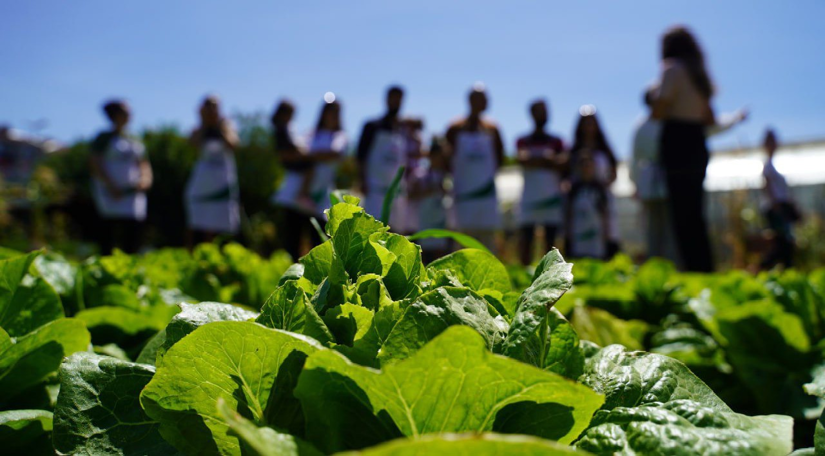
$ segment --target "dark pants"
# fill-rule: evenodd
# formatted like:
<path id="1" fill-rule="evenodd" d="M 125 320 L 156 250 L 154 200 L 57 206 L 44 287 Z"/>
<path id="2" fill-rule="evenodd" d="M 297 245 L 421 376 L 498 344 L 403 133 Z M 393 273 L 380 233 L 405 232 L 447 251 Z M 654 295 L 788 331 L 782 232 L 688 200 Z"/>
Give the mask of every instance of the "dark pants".
<path id="1" fill-rule="evenodd" d="M 519 240 L 520 244 L 520 255 L 522 263 L 526 265 L 531 263 L 533 258 L 533 250 L 535 239 L 535 230 L 538 225 L 528 225 L 520 227 L 520 236 Z M 546 248 L 548 251 L 554 247 L 558 229 L 557 225 L 551 225 L 543 225 Z"/>
<path id="2" fill-rule="evenodd" d="M 669 210 L 670 220 L 678 250 L 687 271 L 702 272 L 713 272 L 714 266 L 707 224 L 704 212 L 704 193 L 703 184 L 709 159 L 709 155 L 705 139 L 705 126 L 699 123 L 685 122 L 668 120 L 664 122 L 660 142 L 660 158 L 665 170 L 666 182 L 669 195 Z"/>
<path id="3" fill-rule="evenodd" d="M 287 208 L 282 208 L 282 214 L 279 237 L 283 248 L 290 254 L 295 262 L 303 255 L 302 248 L 302 243 L 305 238 L 309 238 L 310 248 L 319 245 L 321 241 L 320 237 L 310 221 L 310 217 L 298 211 Z"/>
<path id="4" fill-rule="evenodd" d="M 773 235 L 772 245 L 762 262 L 761 266 L 765 269 L 769 269 L 777 265 L 781 265 L 787 268 L 793 266 L 793 261 L 795 246 L 795 242 L 792 229 L 793 223 L 799 220 L 799 216 L 795 206 L 789 203 L 781 203 L 765 211 L 765 216 Z"/>
<path id="5" fill-rule="evenodd" d="M 101 218 L 101 225 L 100 242 L 101 252 L 105 255 L 109 255 L 115 247 L 128 254 L 133 254 L 138 252 L 143 243 L 144 222 L 132 219 L 118 218 Z"/>

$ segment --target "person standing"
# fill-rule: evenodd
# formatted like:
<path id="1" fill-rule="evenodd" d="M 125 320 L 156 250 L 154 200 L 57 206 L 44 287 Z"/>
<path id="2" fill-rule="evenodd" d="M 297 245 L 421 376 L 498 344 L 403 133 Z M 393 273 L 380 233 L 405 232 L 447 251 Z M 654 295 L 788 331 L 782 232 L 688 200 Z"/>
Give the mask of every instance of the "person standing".
<path id="1" fill-rule="evenodd" d="M 568 197 L 565 220 L 566 225 L 565 234 L 566 238 L 565 255 L 572 258 L 585 258 L 606 259 L 609 254 L 609 203 L 607 190 L 598 175 L 598 165 L 594 155 L 590 150 L 582 150 L 572 158 L 575 173 L 577 178 L 572 184 Z"/>
<path id="2" fill-rule="evenodd" d="M 376 218 L 381 216 L 384 199 L 392 183 L 399 168 L 406 165 L 410 149 L 410 145 L 414 143 L 412 134 L 414 130 L 399 117 L 405 91 L 399 86 L 391 86 L 386 92 L 386 113 L 381 117 L 368 122 L 363 127 L 357 150 L 357 159 L 364 200 L 365 211 Z M 398 232 L 402 230 L 405 207 L 405 195 L 399 193 L 393 204 L 390 223 Z M 420 152 L 420 142 L 417 150 Z"/>
<path id="3" fill-rule="evenodd" d="M 330 195 L 335 187 L 335 180 L 338 166 L 348 147 L 348 139 L 341 122 L 341 104 L 335 100 L 333 94 L 329 93 L 322 108 L 315 129 L 310 136 L 308 153 L 314 164 L 307 178 L 309 185 L 307 186 L 311 202 L 314 206 L 312 209 L 314 217 L 325 218 L 324 210 L 330 207 Z"/>
<path id="4" fill-rule="evenodd" d="M 491 250 L 495 251 L 495 233 L 500 227 L 500 217 L 495 180 L 496 174 L 503 161 L 504 155 L 503 142 L 498 128 L 494 123 L 481 117 L 488 106 L 488 96 L 483 86 L 477 84 L 471 91 L 468 98 L 470 111 L 468 116 L 451 124 L 446 133 L 445 138 L 450 150 L 449 162 L 453 183 L 453 206 L 456 229 L 476 238 Z"/>
<path id="5" fill-rule="evenodd" d="M 564 146 L 561 139 L 548 133 L 545 129 L 549 119 L 547 104 L 542 100 L 536 100 L 530 106 L 530 114 L 534 123 L 534 131 L 518 139 L 516 143 L 517 158 L 523 169 L 524 183 L 519 212 L 520 239 L 519 247 L 522 264 L 532 263 L 535 235 L 535 231 L 538 226 L 543 227 L 547 251 L 552 247 L 563 222 L 564 210 L 564 199 L 561 185 L 562 179 L 562 172 L 566 167 L 568 158 L 564 151 Z"/>
<path id="6" fill-rule="evenodd" d="M 418 161 L 419 166 L 413 167 L 409 175 L 408 193 L 411 222 L 409 228 L 414 232 L 432 229 L 444 229 L 448 228 L 447 212 L 445 206 L 445 199 L 446 195 L 445 182 L 448 167 L 441 138 L 433 137 L 429 150 L 424 158 Z M 448 253 L 449 249 L 449 240 L 445 238 L 427 238 L 416 241 L 422 247 L 422 259 L 426 264 Z"/>
<path id="7" fill-rule="evenodd" d="M 136 253 L 141 247 L 147 210 L 147 191 L 151 188 L 153 179 L 152 172 L 144 147 L 140 140 L 128 134 L 127 127 L 132 113 L 128 105 L 124 100 L 112 100 L 103 105 L 103 111 L 111 124 L 111 128 L 97 135 L 90 147 L 91 151 L 90 164 L 94 199 L 102 223 L 100 243 L 103 254 L 110 254 L 113 248 L 118 248 L 127 253 Z"/>
<path id="8" fill-rule="evenodd" d="M 238 137 L 229 121 L 221 116 L 220 101 L 216 96 L 210 95 L 205 98 L 199 109 L 200 125 L 191 133 L 190 142 L 198 151 L 198 157 L 187 184 L 185 195 L 187 213 L 189 245 L 205 242 L 211 242 L 218 235 L 235 235 L 240 227 L 240 202 L 235 157 L 235 152 L 238 142 Z"/>
<path id="9" fill-rule="evenodd" d="M 575 130 L 573 146 L 570 151 L 570 161 L 578 163 L 580 154 L 589 154 L 594 165 L 594 177 L 603 188 L 606 195 L 607 209 L 606 258 L 612 258 L 620 249 L 620 237 L 614 196 L 610 189 L 617 176 L 617 161 L 612 149 L 607 140 L 596 114 L 596 108 L 592 105 L 583 105 L 579 111 L 579 119 Z M 581 179 L 581 167 L 572 169 L 571 184 Z"/>
<path id="10" fill-rule="evenodd" d="M 640 200 L 646 226 L 647 252 L 648 257 L 660 257 L 669 259 L 675 263 L 680 264 L 668 214 L 668 201 L 665 175 L 661 163 L 659 151 L 662 122 L 652 117 L 652 110 L 636 127 L 633 138 L 631 158 L 629 168 L 630 179 L 636 185 L 636 197 Z M 731 114 L 719 116 L 719 123 L 706 128 L 706 134 L 710 136 L 724 132 L 745 120 L 749 112 L 743 108 Z M 645 106 L 652 108 L 652 97 L 657 89 L 655 86 L 646 90 L 643 97 Z"/>
<path id="11" fill-rule="evenodd" d="M 801 215 L 792 197 L 791 190 L 785 178 L 774 166 L 773 160 L 778 144 L 776 135 L 773 130 L 768 130 L 765 134 L 763 144 L 767 157 L 763 167 L 764 189 L 764 213 L 772 234 L 772 244 L 761 265 L 763 269 L 769 269 L 780 264 L 786 268 L 793 266 L 795 243 L 793 233 L 793 225 L 801 219 Z"/>
<path id="12" fill-rule="evenodd" d="M 281 222 L 279 226 L 278 236 L 282 246 L 291 256 L 295 261 L 306 252 L 302 247 L 305 241 L 309 241 L 309 248 L 319 244 L 321 240 L 311 223 L 304 201 L 309 198 L 309 194 L 303 190 L 308 188 L 307 181 L 313 166 L 313 158 L 319 158 L 320 154 L 313 157 L 309 155 L 296 139 L 291 129 L 291 123 L 295 113 L 295 107 L 289 100 L 282 100 L 275 109 L 271 119 L 276 157 L 280 160 L 285 172 L 280 185 L 272 198 L 272 203 L 281 208 Z"/>
<path id="13" fill-rule="evenodd" d="M 648 115 L 636 127 L 633 138 L 631 159 L 629 169 L 630 178 L 636 188 L 636 196 L 641 203 L 643 217 L 645 222 L 645 236 L 647 247 L 647 256 L 666 258 L 677 263 L 677 256 L 675 252 L 675 246 L 668 218 L 667 199 L 667 190 L 665 184 L 664 171 L 660 164 L 659 155 L 659 144 L 661 128 L 661 122 Z M 651 108 L 653 88 L 645 91 L 643 99 L 646 107 Z"/>
<path id="14" fill-rule="evenodd" d="M 703 185 L 709 160 L 709 153 L 706 143 L 706 127 L 716 124 L 710 102 L 714 92 L 713 84 L 706 69 L 703 54 L 692 33 L 686 27 L 676 26 L 666 31 L 662 39 L 662 70 L 658 89 L 653 97 L 653 117 L 663 121 L 660 137 L 660 159 L 664 169 L 666 186 L 669 199 L 668 210 L 679 254 L 685 270 L 697 272 L 713 272 L 714 265 L 704 208 L 704 192 Z"/>

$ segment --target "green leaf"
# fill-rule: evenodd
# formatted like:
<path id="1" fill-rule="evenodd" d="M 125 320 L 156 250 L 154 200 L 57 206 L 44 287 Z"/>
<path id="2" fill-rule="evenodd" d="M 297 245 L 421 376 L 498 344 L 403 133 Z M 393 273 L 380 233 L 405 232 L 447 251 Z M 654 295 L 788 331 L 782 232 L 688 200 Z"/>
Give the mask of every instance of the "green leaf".
<path id="1" fill-rule="evenodd" d="M 310 250 L 308 254 L 301 258 L 300 262 L 304 267 L 303 277 L 316 286 L 320 285 L 323 280 L 329 275 L 333 258 L 333 249 L 331 241 L 326 241 Z"/>
<path id="2" fill-rule="evenodd" d="M 24 390 L 41 382 L 50 374 L 56 371 L 64 357 L 78 351 L 84 351 L 89 347 L 90 336 L 83 323 L 77 320 L 64 318 L 49 323 L 17 339 L 12 338 L 0 328 L 0 405 Z"/>
<path id="3" fill-rule="evenodd" d="M 167 322 L 164 318 L 156 318 L 147 311 L 139 313 L 129 309 L 120 307 L 104 306 L 84 310 L 75 315 L 75 318 L 83 322 L 89 330 L 95 344 L 101 345 L 109 343 L 114 343 L 126 347 L 136 340 L 141 342 L 166 326 Z"/>
<path id="4" fill-rule="evenodd" d="M 226 321 L 245 321 L 257 318 L 257 314 L 237 306 L 223 303 L 204 302 L 196 304 L 180 303 L 181 310 L 170 322 L 167 327 L 148 343 L 138 358 L 138 362 L 157 365 L 156 358 L 162 357 L 167 350 L 180 340 L 199 327 L 211 322 Z"/>
<path id="5" fill-rule="evenodd" d="M 86 307 L 113 306 L 127 308 L 136 311 L 140 311 L 143 305 L 136 293 L 125 285 L 117 284 L 111 284 L 98 288 L 92 289 L 89 296 L 86 300 Z"/>
<path id="6" fill-rule="evenodd" d="M 487 348 L 491 350 L 499 346 L 504 339 L 507 324 L 502 318 L 496 319 L 489 313 L 487 301 L 470 289 L 464 288 L 442 287 L 421 295 L 407 307 L 403 315 L 393 328 L 382 347 L 378 358 L 382 365 L 408 358 L 431 340 L 453 325 L 467 325 L 483 336 Z"/>
<path id="7" fill-rule="evenodd" d="M 580 348 L 580 341 L 577 332 L 558 310 L 551 308 L 547 315 L 547 322 L 540 326 L 537 337 L 531 338 L 529 342 L 519 354 L 524 357 L 523 361 L 574 380 L 583 373 L 584 357 Z"/>
<path id="8" fill-rule="evenodd" d="M 571 272 L 572 264 L 565 262 L 558 250 L 554 249 L 545 255 L 539 263 L 535 271 L 532 284 L 524 291 L 519 299 L 503 348 L 503 353 L 511 357 L 522 360 L 530 360 L 537 362 L 539 366 L 544 367 L 547 357 L 548 342 L 547 337 L 551 318 L 555 320 L 555 315 L 551 311 L 552 307 L 572 285 L 573 279 Z M 538 347 L 538 353 L 534 350 Z"/>
<path id="9" fill-rule="evenodd" d="M 389 224 L 393 203 L 398 194 L 400 189 L 400 185 L 406 169 L 406 166 L 400 166 L 396 172 L 392 182 L 385 195 L 382 205 L 382 209 L 380 219 L 384 224 Z"/>
<path id="10" fill-rule="evenodd" d="M 471 236 L 461 233 L 444 229 L 426 229 L 406 237 L 412 241 L 431 238 L 445 238 L 454 240 L 463 247 L 469 249 L 475 249 L 489 252 L 486 246 Z"/>
<path id="11" fill-rule="evenodd" d="M 397 300 L 405 298 L 417 292 L 420 281 L 425 272 L 421 257 L 421 248 L 403 236 L 392 234 L 382 234 L 375 236 L 375 241 L 390 252 L 393 256 L 391 260 L 390 265 L 383 282 L 393 299 Z"/>
<path id="12" fill-rule="evenodd" d="M 804 390 L 807 394 L 815 396 L 821 399 L 825 399 L 825 367 L 821 365 L 814 369 L 812 381 L 804 385 Z M 825 412 L 820 414 L 815 426 L 814 437 L 814 443 L 816 455 L 825 454 Z"/>
<path id="13" fill-rule="evenodd" d="M 549 456 L 582 455 L 587 454 L 555 442 L 522 435 L 509 435 L 490 433 L 482 434 L 448 434 L 424 436 L 416 439 L 399 439 L 359 451 L 340 453 L 335 456 L 407 456 L 430 455 L 475 456 L 499 456 L 508 455 L 531 456 Z"/>
<path id="14" fill-rule="evenodd" d="M 27 255 L 17 256 L 7 259 L 0 260 L 0 327 L 4 328 L 10 333 L 18 334 L 10 327 L 10 323 L 16 319 L 20 310 L 20 306 L 26 303 L 22 301 L 14 302 L 13 298 L 24 277 L 28 271 L 31 264 L 39 252 L 34 252 Z"/>
<path id="15" fill-rule="evenodd" d="M 330 237 L 334 237 L 338 228 L 342 222 L 351 218 L 356 214 L 364 214 L 364 209 L 359 206 L 360 199 L 346 194 L 344 197 L 344 202 L 333 205 L 328 211 L 328 222 L 326 226 L 326 232 Z"/>
<path id="16" fill-rule="evenodd" d="M 313 306 L 309 304 L 309 299 L 304 290 L 297 286 L 297 281 L 289 281 L 278 287 L 266 301 L 256 322 L 268 327 L 303 334 L 311 337 L 322 343 L 327 343 L 333 341 L 332 335 L 322 319 L 318 316 Z"/>
<path id="17" fill-rule="evenodd" d="M 501 293 L 505 293 L 511 290 L 511 282 L 506 268 L 495 256 L 484 250 L 470 249 L 464 249 L 453 253 L 432 262 L 427 269 L 432 276 L 439 271 L 450 271 L 465 286 L 477 291 L 488 289 L 495 290 Z"/>
<path id="18" fill-rule="evenodd" d="M 52 429 L 52 413 L 44 410 L 11 410 L 9 411 L 0 411 L 0 446 L 5 454 L 24 454 L 32 456 L 53 454 L 51 450 L 50 440 L 48 434 Z"/>
<path id="19" fill-rule="evenodd" d="M 156 374 L 141 394 L 140 401 L 148 416 L 160 422 L 160 432 L 164 439 L 184 453 L 237 455 L 241 454 L 238 438 L 229 433 L 229 428 L 217 412 L 216 399 L 223 398 L 230 408 L 251 419 L 258 425 L 271 425 L 292 430 L 296 419 L 304 418 L 290 388 L 308 355 L 322 348 L 315 341 L 298 335 L 264 327 L 254 322 L 223 321 L 201 326 L 171 347 L 159 361 Z"/>
<path id="20" fill-rule="evenodd" d="M 554 415 L 541 430 L 542 437 L 569 443 L 585 429 L 593 413 L 603 402 L 603 398 L 589 389 L 556 375 L 490 352 L 486 341 L 473 329 L 457 326 L 448 329 L 408 359 L 386 367 L 379 371 L 355 365 L 335 352 L 319 352 L 311 355 L 299 380 L 296 396 L 300 399 L 307 417 L 307 438 L 326 452 L 363 448 L 390 438 L 398 433 L 415 438 L 426 434 L 457 432 L 482 432 L 503 428 L 512 434 L 536 430 L 532 427 L 526 429 L 498 419 L 502 412 L 508 417 L 513 410 L 521 409 L 545 416 Z"/>
<path id="21" fill-rule="evenodd" d="M 386 232 L 388 228 L 380 222 L 363 212 L 355 212 L 351 217 L 341 221 L 331 239 L 336 258 L 340 261 L 351 280 L 355 281 L 360 274 L 372 273 L 384 275 L 389 267 L 390 259 L 386 258 L 386 249 L 379 251 L 375 242 L 371 242 L 373 234 Z"/>
<path id="22" fill-rule="evenodd" d="M 744 303 L 720 310 L 716 314 L 714 320 L 725 341 L 725 353 L 738 377 L 754 395 L 759 410 L 765 412 L 780 412 L 802 419 L 801 412 L 808 404 L 803 403 L 810 398 L 800 394 L 801 386 L 806 380 L 810 367 L 816 363 L 815 354 L 809 352 L 811 343 L 806 334 L 803 323 L 797 315 L 785 311 L 781 305 L 768 300 Z"/>
<path id="23" fill-rule="evenodd" d="M 155 370 L 153 366 L 129 362 L 106 356 L 83 352 L 74 354 L 64 361 L 60 369 L 60 391 L 55 409 L 54 440 L 55 450 L 60 454 L 109 455 L 136 454 L 170 455 L 179 453 L 162 438 L 158 431 L 159 423 L 149 418 L 140 406 L 139 399 L 140 392 L 153 377 Z"/>
<path id="24" fill-rule="evenodd" d="M 571 323 L 582 340 L 587 340 L 603 347 L 615 344 L 619 344 L 634 350 L 642 350 L 644 346 L 644 339 L 649 329 L 647 324 L 639 320 L 622 320 L 603 310 L 597 308 L 579 307 L 574 308 L 571 319 Z"/>
<path id="25" fill-rule="evenodd" d="M 280 433 L 269 427 L 258 427 L 228 406 L 222 398 L 218 400 L 217 407 L 219 414 L 234 435 L 240 439 L 244 455 L 251 456 L 322 456 L 320 452 L 310 445 L 291 435 Z"/>
<path id="26" fill-rule="evenodd" d="M 665 356 L 641 352 L 631 352 L 618 344 L 601 349 L 596 355 L 588 359 L 581 382 L 606 396 L 605 403 L 577 444 L 578 448 L 600 454 L 681 454 L 689 448 L 691 454 L 788 454 L 792 449 L 792 418 L 778 415 L 750 417 L 734 413 L 713 391 L 679 362 Z"/>
<path id="27" fill-rule="evenodd" d="M 326 313 L 323 320 L 335 336 L 336 343 L 352 346 L 354 342 L 361 340 L 371 328 L 374 314 L 370 309 L 356 305 L 347 303 L 340 306 L 335 307 Z"/>
<path id="28" fill-rule="evenodd" d="M 65 317 L 64 311 L 60 298 L 54 289 L 43 279 L 25 275 L 14 293 L 11 304 L 8 309 L 7 320 L 0 325 L 4 329 L 12 336 L 22 336 L 47 323 Z"/>
<path id="29" fill-rule="evenodd" d="M 35 269 L 41 278 L 48 282 L 59 295 L 65 296 L 75 292 L 77 272 L 77 267 L 73 265 L 60 255 L 53 252 L 49 252 L 45 254 L 37 256 L 33 263 Z"/>

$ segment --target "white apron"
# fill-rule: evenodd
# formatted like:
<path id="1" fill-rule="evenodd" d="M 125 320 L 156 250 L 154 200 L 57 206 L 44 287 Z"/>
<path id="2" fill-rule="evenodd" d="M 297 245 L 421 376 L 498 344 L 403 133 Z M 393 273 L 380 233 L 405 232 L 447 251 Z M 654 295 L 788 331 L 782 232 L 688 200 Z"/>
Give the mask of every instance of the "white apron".
<path id="1" fill-rule="evenodd" d="M 364 208 L 367 213 L 377 218 L 381 216 L 384 199 L 392 184 L 398 169 L 406 164 L 406 154 L 408 146 L 406 137 L 403 133 L 386 130 L 379 130 L 374 137 L 367 159 L 366 168 L 366 175 L 368 192 L 364 197 Z M 393 203 L 390 224 L 396 232 L 403 232 L 409 227 L 405 220 L 406 200 L 403 189 L 404 181 L 401 181 L 402 186 Z"/>
<path id="2" fill-rule="evenodd" d="M 455 149 L 452 161 L 455 223 L 458 230 L 495 230 L 499 228 L 500 222 L 495 181 L 496 167 L 496 158 L 493 135 L 485 131 L 460 131 L 457 136 Z"/>
<path id="3" fill-rule="evenodd" d="M 142 221 L 146 219 L 147 203 L 146 193 L 135 190 L 140 181 L 140 163 L 145 157 L 145 148 L 139 141 L 122 136 L 114 135 L 109 143 L 103 157 L 103 164 L 105 171 L 121 192 L 121 197 L 117 199 L 112 198 L 102 181 L 95 177 L 92 183 L 95 202 L 99 213 L 103 218 L 121 218 Z"/>
<path id="4" fill-rule="evenodd" d="M 571 242 L 570 249 L 570 254 L 575 257 L 583 257 L 604 258 L 606 254 L 606 244 L 604 240 L 604 230 L 601 215 L 599 209 L 599 192 L 591 187 L 584 187 L 571 196 L 572 214 L 571 232 L 569 238 Z"/>
<path id="5" fill-rule="evenodd" d="M 542 168 L 524 168 L 523 173 L 524 185 L 519 209 L 519 222 L 521 226 L 544 225 L 561 225 L 563 221 L 564 203 L 561 188 L 561 176 L 554 170 Z M 538 145 L 528 148 L 532 157 L 540 157 L 544 155 L 547 145 Z"/>
<path id="6" fill-rule="evenodd" d="M 289 208 L 298 209 L 297 200 L 306 175 L 305 173 L 288 170 L 286 170 L 281 183 L 278 189 L 272 196 L 271 201 L 273 204 Z"/>
<path id="7" fill-rule="evenodd" d="M 236 165 L 233 152 L 220 139 L 207 139 L 201 149 L 200 153 L 186 187 L 185 199 L 187 211 L 188 225 L 190 229 L 217 233 L 234 234 L 238 231 L 240 224 L 240 209 Z"/>
<path id="8" fill-rule="evenodd" d="M 320 162 L 314 165 L 310 187 L 310 197 L 316 205 L 317 212 L 316 217 L 325 218 L 324 210 L 330 208 L 330 195 L 335 186 L 335 179 L 338 167 L 339 161 Z M 309 153 L 320 152 L 335 151 L 344 154 L 347 148 L 347 138 L 345 132 L 341 131 L 318 130 L 313 134 L 310 142 Z"/>

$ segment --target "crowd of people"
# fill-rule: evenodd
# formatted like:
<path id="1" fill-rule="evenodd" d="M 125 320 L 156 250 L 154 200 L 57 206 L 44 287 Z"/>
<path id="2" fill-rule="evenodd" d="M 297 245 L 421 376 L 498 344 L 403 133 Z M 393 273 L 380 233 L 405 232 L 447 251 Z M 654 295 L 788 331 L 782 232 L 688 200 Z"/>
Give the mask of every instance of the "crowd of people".
<path id="1" fill-rule="evenodd" d="M 475 85 L 468 94 L 468 113 L 448 126 L 445 132 L 425 142 L 422 119 L 401 117 L 405 89 L 394 85 L 386 91 L 386 113 L 364 125 L 355 150 L 362 204 L 368 213 L 378 216 L 398 170 L 404 168 L 401 190 L 394 201 L 389 222 L 394 231 L 407 234 L 430 228 L 447 228 L 471 235 L 496 252 L 496 235 L 502 224 L 495 179 L 505 159 L 505 146 L 497 125 L 485 115 L 489 96 L 483 85 Z M 643 92 L 650 115 L 636 128 L 630 170 L 647 222 L 648 255 L 672 258 L 686 270 L 708 272 L 715 268 L 705 215 L 703 183 L 709 158 L 706 137 L 732 127 L 746 117 L 744 111 L 719 122 L 710 104 L 715 91 L 696 40 L 685 27 L 673 27 L 662 36 L 662 70 L 655 84 Z M 547 101 L 538 99 L 528 105 L 533 124 L 531 131 L 517 139 L 515 159 L 522 168 L 524 188 L 516 213 L 519 230 L 519 258 L 529 264 L 537 255 L 537 232 L 542 232 L 546 244 L 539 251 L 559 244 L 570 257 L 608 258 L 620 250 L 615 198 L 610 188 L 617 176 L 617 159 L 602 129 L 594 105 L 582 105 L 570 145 L 547 130 L 551 113 Z M 294 134 L 291 123 L 297 107 L 289 100 L 280 101 L 271 117 L 275 159 L 281 162 L 286 173 L 271 200 L 273 210 L 285 214 L 278 232 L 283 245 L 296 258 L 321 241 L 312 219 L 322 220 L 335 187 L 336 169 L 350 148 L 341 120 L 342 104 L 328 93 L 313 131 L 304 137 Z M 152 171 L 141 143 L 126 132 L 131 112 L 125 101 L 114 100 L 103 107 L 112 126 L 93 141 L 91 165 L 95 202 L 106 227 L 102 246 L 105 252 L 116 246 L 128 252 L 139 249 L 141 224 L 146 220 L 147 190 L 152 186 Z M 238 234 L 240 224 L 240 201 L 234 152 L 239 140 L 230 122 L 222 116 L 219 98 L 208 95 L 199 107 L 200 121 L 189 139 L 199 152 L 184 194 L 190 244 Z M 770 261 L 790 264 L 790 226 L 795 215 L 788 187 L 769 159 L 765 164 L 766 190 L 771 202 L 767 218 L 780 235 L 779 249 Z M 425 256 L 432 259 L 452 248 L 444 238 L 421 240 Z M 765 144 L 771 154 L 777 145 L 771 134 Z"/>

